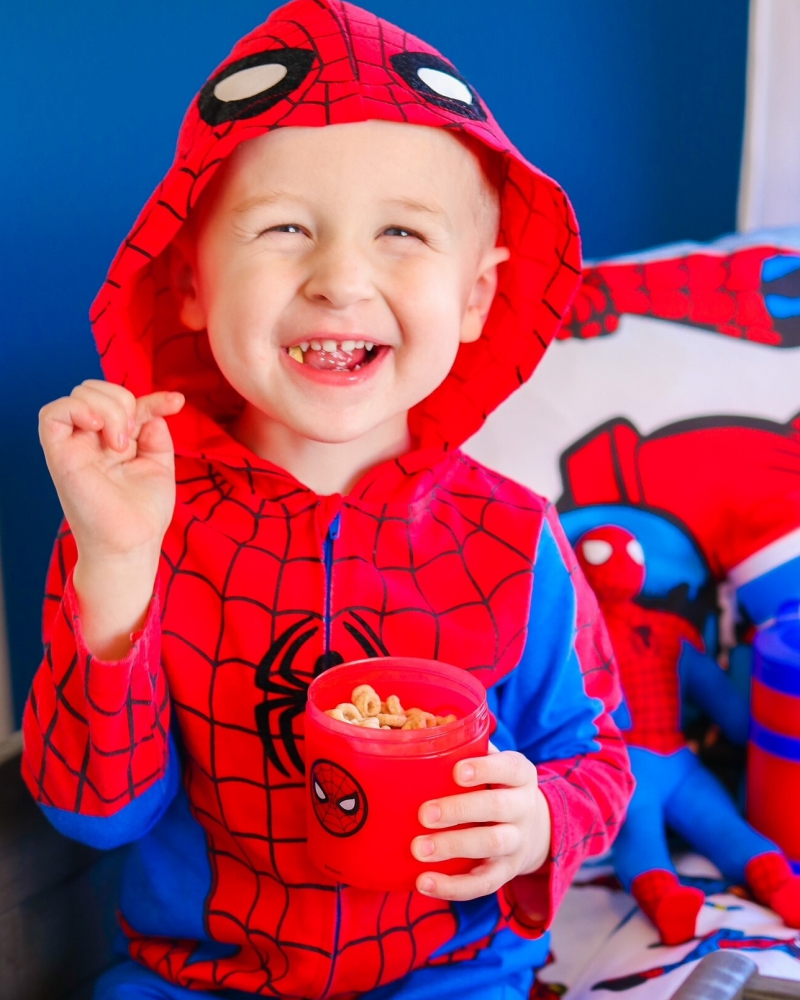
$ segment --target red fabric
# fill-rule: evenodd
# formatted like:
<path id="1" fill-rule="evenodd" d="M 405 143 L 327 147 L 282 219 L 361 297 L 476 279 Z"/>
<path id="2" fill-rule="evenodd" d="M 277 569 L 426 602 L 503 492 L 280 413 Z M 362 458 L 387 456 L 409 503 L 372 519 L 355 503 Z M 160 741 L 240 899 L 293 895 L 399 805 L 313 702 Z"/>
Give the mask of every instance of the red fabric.
<path id="1" fill-rule="evenodd" d="M 125 660 L 107 662 L 94 657 L 83 643 L 77 599 L 71 584 L 71 570 L 77 556 L 73 539 L 67 528 L 61 529 L 48 575 L 43 631 L 45 657 L 35 679 L 23 722 L 25 745 L 22 773 L 38 802 L 97 817 L 111 815 L 147 789 L 166 772 L 170 707 L 164 674 L 160 667 L 160 607 L 157 594 L 153 600 L 144 626 Z"/>
<path id="2" fill-rule="evenodd" d="M 645 262 L 602 263 L 585 269 L 581 287 L 558 335 L 560 339 L 576 338 L 585 339 L 616 332 L 622 314 L 641 315 L 698 326 L 724 335 L 769 345 L 785 346 L 786 340 L 765 305 L 762 286 L 762 264 L 777 253 L 774 247 L 758 246 L 741 249 L 731 254 L 702 253 Z"/>
<path id="3" fill-rule="evenodd" d="M 641 874 L 632 881 L 631 892 L 645 914 L 656 927 L 664 945 L 678 945 L 695 937 L 697 917 L 704 903 L 705 896 L 701 889 L 681 885 L 674 873 L 661 869 L 655 869 Z"/>
<path id="4" fill-rule="evenodd" d="M 751 859 L 745 867 L 745 878 L 748 886 L 757 900 L 772 908 L 789 927 L 800 927 L 800 876 L 793 872 L 785 856 L 777 851 L 764 853 Z"/>
<path id="5" fill-rule="evenodd" d="M 800 431 L 797 420 L 782 427 L 744 418 L 693 421 L 691 427 L 674 426 L 644 438 L 625 420 L 612 421 L 564 456 L 565 507 L 620 503 L 642 506 L 677 519 L 698 545 L 716 579 L 724 579 L 736 565 L 771 542 L 795 530 L 800 522 Z"/>

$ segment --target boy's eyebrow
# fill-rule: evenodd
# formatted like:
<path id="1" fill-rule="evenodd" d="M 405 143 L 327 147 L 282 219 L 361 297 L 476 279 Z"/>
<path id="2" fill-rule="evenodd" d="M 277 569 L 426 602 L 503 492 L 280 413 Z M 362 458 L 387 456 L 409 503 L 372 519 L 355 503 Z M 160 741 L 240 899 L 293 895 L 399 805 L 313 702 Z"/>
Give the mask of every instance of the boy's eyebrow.
<path id="1" fill-rule="evenodd" d="M 385 202 L 388 206 L 397 207 L 428 215 L 438 221 L 448 230 L 452 230 L 452 223 L 445 210 L 437 205 L 431 205 L 409 197 L 390 198 Z M 243 214 L 256 207 L 269 206 L 279 201 L 292 201 L 299 202 L 304 201 L 302 197 L 286 191 L 274 190 L 253 195 L 233 209 L 234 214 Z"/>
<path id="2" fill-rule="evenodd" d="M 252 196 L 234 208 L 233 212 L 237 214 L 245 213 L 255 207 L 271 205 L 280 200 L 289 201 L 301 201 L 302 199 L 298 196 L 285 191 L 275 190 L 273 191 L 263 192 Z"/>
<path id="3" fill-rule="evenodd" d="M 437 205 L 430 205 L 408 197 L 388 199 L 387 204 L 430 215 L 442 223 L 446 228 L 451 229 L 452 227 L 450 219 L 444 209 Z"/>

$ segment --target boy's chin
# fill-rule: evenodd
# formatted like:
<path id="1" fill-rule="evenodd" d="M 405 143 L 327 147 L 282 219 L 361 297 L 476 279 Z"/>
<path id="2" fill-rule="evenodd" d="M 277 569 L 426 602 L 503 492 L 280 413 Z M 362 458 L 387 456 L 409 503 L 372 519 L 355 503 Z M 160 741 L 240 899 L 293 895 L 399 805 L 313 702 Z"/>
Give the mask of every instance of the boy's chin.
<path id="1" fill-rule="evenodd" d="M 391 429 L 389 425 L 401 422 L 404 427 L 407 423 L 407 415 L 403 415 L 399 420 L 362 420 L 350 422 L 321 420 L 310 422 L 294 429 L 299 436 L 323 445 L 338 446 L 356 446 L 360 443 L 366 444 L 377 436 L 381 436 Z"/>

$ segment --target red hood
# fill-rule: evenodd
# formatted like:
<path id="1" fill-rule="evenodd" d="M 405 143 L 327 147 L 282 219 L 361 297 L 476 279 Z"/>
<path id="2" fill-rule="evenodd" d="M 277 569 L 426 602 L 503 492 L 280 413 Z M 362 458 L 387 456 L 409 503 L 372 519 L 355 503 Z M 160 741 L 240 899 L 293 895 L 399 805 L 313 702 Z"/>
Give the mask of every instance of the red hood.
<path id="1" fill-rule="evenodd" d="M 217 369 L 205 335 L 181 327 L 169 289 L 166 250 L 220 163 L 243 141 L 279 126 L 318 126 L 378 119 L 462 130 L 503 155 L 505 168 L 501 199 L 500 242 L 511 249 L 511 259 L 501 266 L 498 292 L 479 342 L 462 345 L 446 382 L 413 410 L 409 420 L 413 435 L 425 447 L 456 447 L 476 431 L 491 411 L 529 377 L 555 333 L 580 278 L 580 250 L 574 213 L 562 188 L 534 168 L 512 146 L 467 80 L 430 46 L 364 10 L 339 0 L 292 0 L 241 41 L 203 87 L 185 116 L 173 165 L 144 208 L 117 255 L 91 310 L 92 324 L 106 377 L 140 395 L 159 387 L 183 390 L 196 418 L 179 422 L 194 440 L 176 439 L 178 449 L 197 447 L 214 428 L 207 418 L 222 422 L 237 411 L 242 402 Z M 214 91 L 222 80 L 274 63 L 282 69 L 250 73 L 239 80 L 259 79 L 268 88 L 237 100 L 219 100 Z M 461 83 L 450 86 L 450 96 L 433 90 L 423 78 L 435 83 L 442 78 L 417 72 L 424 68 L 440 70 Z"/>

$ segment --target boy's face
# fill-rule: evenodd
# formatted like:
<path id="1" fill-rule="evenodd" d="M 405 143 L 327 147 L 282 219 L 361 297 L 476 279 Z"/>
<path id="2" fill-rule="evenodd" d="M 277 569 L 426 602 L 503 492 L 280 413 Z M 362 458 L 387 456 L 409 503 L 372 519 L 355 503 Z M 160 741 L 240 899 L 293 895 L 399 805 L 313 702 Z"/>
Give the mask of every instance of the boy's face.
<path id="1" fill-rule="evenodd" d="M 375 121 L 318 128 L 286 128 L 249 140 L 237 148 L 201 200 L 193 233 L 179 240 L 175 280 L 182 301 L 181 318 L 190 329 L 207 329 L 213 354 L 223 374 L 246 401 L 249 420 L 275 421 L 304 438 L 329 443 L 352 442 L 390 421 L 404 421 L 408 410 L 432 392 L 448 375 L 460 343 L 478 339 L 496 289 L 496 265 L 508 257 L 507 249 L 494 247 L 496 219 L 476 158 L 457 140 L 440 129 Z"/>

